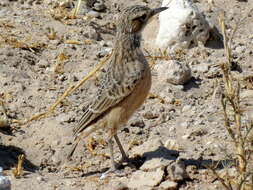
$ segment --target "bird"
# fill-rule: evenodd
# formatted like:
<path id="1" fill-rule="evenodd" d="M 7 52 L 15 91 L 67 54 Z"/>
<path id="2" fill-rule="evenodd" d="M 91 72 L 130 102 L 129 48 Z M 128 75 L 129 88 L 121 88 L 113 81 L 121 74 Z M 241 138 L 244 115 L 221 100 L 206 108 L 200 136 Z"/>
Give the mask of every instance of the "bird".
<path id="1" fill-rule="evenodd" d="M 122 155 L 122 160 L 128 160 L 128 156 L 125 152 L 123 147 L 117 135 L 117 131 L 125 124 L 133 114 L 144 102 L 147 97 L 151 87 L 151 71 L 148 63 L 141 49 L 141 33 L 151 17 L 167 9 L 167 7 L 161 7 L 152 9 L 146 6 L 140 5 L 134 5 L 124 9 L 119 16 L 117 26 L 113 50 L 109 60 L 105 63 L 104 70 L 99 76 L 99 82 L 97 91 L 92 98 L 92 99 L 85 108 L 82 116 L 78 124 L 74 127 L 73 131 L 75 139 L 73 144 L 67 157 L 70 159 L 74 152 L 80 140 L 85 138 L 93 132 L 99 129 L 105 130 L 104 131 L 105 138 L 108 143 L 110 153 L 111 167 L 107 172 L 112 172 L 117 170 L 116 163 L 114 159 L 113 146 L 113 137 L 116 142 Z"/>

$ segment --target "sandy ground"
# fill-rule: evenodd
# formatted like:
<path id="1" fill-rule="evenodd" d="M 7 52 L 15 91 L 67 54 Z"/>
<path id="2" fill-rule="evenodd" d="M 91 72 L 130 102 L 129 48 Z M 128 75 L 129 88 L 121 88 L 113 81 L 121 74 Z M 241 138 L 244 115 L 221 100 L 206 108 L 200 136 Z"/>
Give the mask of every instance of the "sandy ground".
<path id="1" fill-rule="evenodd" d="M 110 165 L 109 153 L 107 145 L 103 138 L 103 131 L 99 131 L 90 136 L 85 142 L 80 143 L 71 161 L 65 159 L 73 141 L 72 129 L 77 123 L 82 114 L 82 110 L 96 88 L 96 81 L 94 77 L 58 105 L 53 113 L 44 118 L 30 122 L 24 125 L 11 124 L 11 129 L 2 128 L 0 132 L 0 166 L 4 168 L 6 175 L 10 176 L 13 190 L 32 190 L 43 189 L 47 190 L 56 189 L 63 190 L 128 189 L 134 189 L 135 180 L 145 172 L 144 165 L 148 158 L 162 158 L 170 161 L 167 165 L 174 164 L 176 159 L 183 159 L 188 176 L 176 182 L 176 189 L 222 189 L 217 181 L 203 165 L 231 159 L 233 150 L 231 140 L 225 130 L 220 102 L 222 77 L 219 64 L 225 61 L 223 48 L 205 47 L 193 47 L 180 54 L 180 59 L 186 61 L 190 66 L 193 75 L 190 81 L 184 85 L 175 85 L 157 80 L 159 73 L 153 72 L 153 81 L 151 93 L 155 95 L 148 98 L 145 103 L 134 115 L 128 123 L 118 134 L 125 148 L 134 164 L 121 166 L 122 176 L 112 175 L 100 180 L 101 173 L 107 169 Z M 83 4 L 77 18 L 73 19 L 69 18 L 71 6 L 63 11 L 56 1 L 28 0 L 1 0 L 0 5 L 0 98 L 4 103 L 8 118 L 12 120 L 21 120 L 30 118 L 36 114 L 45 112 L 70 85 L 75 84 L 91 71 L 103 58 L 112 49 L 115 30 L 114 20 L 122 7 L 131 4 L 146 4 L 151 7 L 159 7 L 160 1 L 119 1 L 109 0 L 105 2 L 106 9 L 101 12 L 90 12 Z M 228 30 L 231 31 L 237 22 L 245 15 L 245 19 L 240 23 L 232 45 L 232 51 L 233 62 L 238 66 L 232 71 L 234 76 L 241 79 L 246 75 L 253 75 L 253 14 L 246 14 L 252 4 L 248 2 L 224 0 L 214 0 L 214 5 L 210 5 L 205 1 L 197 1 L 196 3 L 213 24 L 218 27 L 218 16 L 220 9 L 225 11 Z M 253 95 L 252 86 L 242 80 L 242 105 L 249 110 L 244 114 L 252 117 Z M 152 176 L 157 176 L 156 182 L 149 186 L 138 187 L 137 189 L 162 189 L 161 184 L 168 179 L 169 172 L 163 167 L 162 171 L 157 169 L 148 173 Z M 17 179 L 13 177 L 12 169 L 17 163 L 17 156 L 23 153 L 26 155 L 23 177 Z M 115 147 L 117 161 L 120 159 L 120 151 Z M 95 15 L 95 18 L 88 17 L 87 14 Z M 0 109 L 1 116 L 4 117 L 4 111 Z M 158 65 L 165 60 L 157 60 Z M 153 168 L 152 164 L 147 169 Z"/>

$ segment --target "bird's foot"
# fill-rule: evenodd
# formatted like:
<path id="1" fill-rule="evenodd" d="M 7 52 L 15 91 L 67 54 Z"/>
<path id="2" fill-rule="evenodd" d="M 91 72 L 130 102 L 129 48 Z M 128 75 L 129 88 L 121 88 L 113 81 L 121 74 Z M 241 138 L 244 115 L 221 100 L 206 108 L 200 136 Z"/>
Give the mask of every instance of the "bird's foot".
<path id="1" fill-rule="evenodd" d="M 119 177 L 125 176 L 126 175 L 124 171 L 124 170 L 117 169 L 117 168 L 112 167 L 109 169 L 101 175 L 100 179 L 104 179 L 109 176 L 113 175 Z"/>
<path id="2" fill-rule="evenodd" d="M 128 156 L 122 156 L 122 159 L 121 157 L 120 163 L 127 163 L 131 162 L 131 161 Z"/>

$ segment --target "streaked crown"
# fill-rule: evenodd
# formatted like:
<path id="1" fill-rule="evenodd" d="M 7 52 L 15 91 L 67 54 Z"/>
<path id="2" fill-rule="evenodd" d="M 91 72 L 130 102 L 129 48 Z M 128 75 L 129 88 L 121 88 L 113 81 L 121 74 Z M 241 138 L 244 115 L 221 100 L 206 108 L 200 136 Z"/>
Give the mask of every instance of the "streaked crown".
<path id="1" fill-rule="evenodd" d="M 151 9 L 145 6 L 137 5 L 129 7 L 125 8 L 119 18 L 118 22 L 118 26 L 117 30 L 118 32 L 127 34 L 128 33 L 138 33 L 142 31 L 142 30 L 145 26 L 150 18 L 154 15 L 162 11 L 167 9 L 166 7 L 162 7 L 154 9 Z"/>

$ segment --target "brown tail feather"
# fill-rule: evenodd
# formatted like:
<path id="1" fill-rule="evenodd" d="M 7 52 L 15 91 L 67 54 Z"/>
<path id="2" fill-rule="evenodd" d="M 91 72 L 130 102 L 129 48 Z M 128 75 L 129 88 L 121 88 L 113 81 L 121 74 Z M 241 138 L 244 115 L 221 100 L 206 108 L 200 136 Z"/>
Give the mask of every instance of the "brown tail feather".
<path id="1" fill-rule="evenodd" d="M 76 148 L 81 139 L 79 137 L 74 143 L 71 148 L 70 151 L 67 156 L 67 158 L 69 161 L 75 151 Z"/>
<path id="2" fill-rule="evenodd" d="M 102 127 L 103 125 L 102 126 L 100 122 L 97 126 L 97 124 L 92 125 L 85 129 L 85 131 L 83 131 L 80 135 L 76 137 L 74 143 L 71 148 L 69 154 L 68 153 L 67 158 L 69 161 L 75 151 L 76 148 L 80 141 L 85 138 L 93 132 L 99 128 L 97 127 Z"/>

